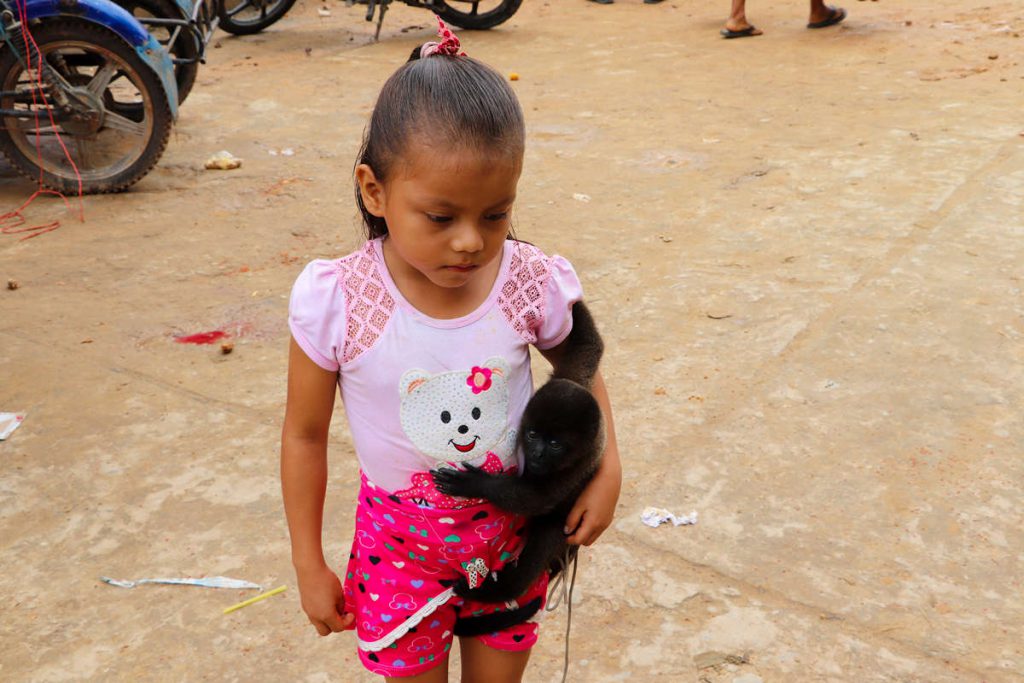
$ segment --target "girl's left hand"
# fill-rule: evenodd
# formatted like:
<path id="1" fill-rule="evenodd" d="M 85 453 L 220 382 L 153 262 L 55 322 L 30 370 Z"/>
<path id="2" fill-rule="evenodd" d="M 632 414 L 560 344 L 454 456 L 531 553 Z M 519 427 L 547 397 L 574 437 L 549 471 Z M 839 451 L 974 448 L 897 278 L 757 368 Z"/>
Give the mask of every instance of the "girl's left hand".
<path id="1" fill-rule="evenodd" d="M 566 534 L 570 534 L 567 539 L 568 544 L 589 546 L 594 543 L 609 526 L 613 520 L 615 510 L 621 487 L 621 471 L 616 467 L 602 467 L 580 495 L 566 520 Z"/>

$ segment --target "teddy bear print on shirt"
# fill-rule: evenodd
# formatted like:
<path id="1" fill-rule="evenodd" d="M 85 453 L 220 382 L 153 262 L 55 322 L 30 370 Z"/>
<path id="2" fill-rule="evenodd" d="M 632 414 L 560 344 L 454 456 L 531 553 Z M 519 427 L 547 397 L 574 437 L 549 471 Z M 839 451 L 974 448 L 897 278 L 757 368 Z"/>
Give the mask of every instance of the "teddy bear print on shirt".
<path id="1" fill-rule="evenodd" d="M 490 358 L 483 365 L 464 370 L 432 375 L 424 370 L 412 369 L 403 374 L 399 383 L 401 398 L 400 421 L 404 432 L 420 453 L 442 466 L 469 463 L 493 473 L 513 470 L 515 466 L 515 430 L 508 426 L 509 390 L 507 381 L 509 366 L 503 358 Z M 413 487 L 396 493 L 399 497 L 410 498 L 419 503 L 427 502 L 438 507 L 462 507 L 479 501 L 456 500 L 437 492 L 428 473 L 420 473 L 413 476 Z"/>

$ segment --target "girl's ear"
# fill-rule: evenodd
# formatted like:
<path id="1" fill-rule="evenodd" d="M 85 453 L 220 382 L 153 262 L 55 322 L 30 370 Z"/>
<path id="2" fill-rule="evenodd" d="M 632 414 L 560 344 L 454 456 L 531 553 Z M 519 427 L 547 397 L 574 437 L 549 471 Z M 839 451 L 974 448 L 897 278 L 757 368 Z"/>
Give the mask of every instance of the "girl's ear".
<path id="1" fill-rule="evenodd" d="M 355 177 L 358 184 L 363 203 L 369 213 L 378 217 L 384 217 L 385 197 L 384 186 L 376 177 L 371 167 L 366 164 L 359 164 L 355 170 Z"/>

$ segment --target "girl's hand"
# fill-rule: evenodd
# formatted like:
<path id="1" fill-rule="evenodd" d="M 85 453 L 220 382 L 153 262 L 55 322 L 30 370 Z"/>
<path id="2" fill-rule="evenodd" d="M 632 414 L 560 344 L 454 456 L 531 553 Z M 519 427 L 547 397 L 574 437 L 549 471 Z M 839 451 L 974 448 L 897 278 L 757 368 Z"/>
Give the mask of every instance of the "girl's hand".
<path id="1" fill-rule="evenodd" d="M 325 565 L 308 570 L 298 571 L 297 576 L 301 599 L 301 605 L 309 620 L 314 626 L 320 636 L 326 636 L 334 632 L 354 629 L 354 615 L 345 611 L 345 605 L 343 588 L 338 576 Z"/>
<path id="2" fill-rule="evenodd" d="M 594 543 L 612 522 L 621 486 L 621 471 L 618 465 L 618 458 L 614 457 L 614 465 L 608 460 L 606 451 L 606 459 L 601 468 L 578 498 L 566 521 L 567 542 L 572 545 L 581 545 L 588 546 Z"/>

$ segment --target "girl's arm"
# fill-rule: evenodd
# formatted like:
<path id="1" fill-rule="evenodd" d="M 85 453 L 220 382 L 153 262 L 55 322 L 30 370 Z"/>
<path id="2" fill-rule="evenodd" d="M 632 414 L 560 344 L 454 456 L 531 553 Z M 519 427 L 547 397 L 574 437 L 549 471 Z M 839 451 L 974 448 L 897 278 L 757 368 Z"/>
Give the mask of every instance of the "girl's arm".
<path id="1" fill-rule="evenodd" d="M 339 579 L 329 568 L 323 555 L 322 538 L 322 520 L 327 477 L 327 441 L 337 382 L 337 374 L 326 371 L 309 359 L 293 338 L 290 345 L 286 415 L 282 432 L 281 459 L 281 479 L 285 510 L 291 539 L 292 559 L 296 572 L 303 609 L 321 636 L 353 627 L 354 615 L 344 613 L 343 590 Z"/>
<path id="2" fill-rule="evenodd" d="M 621 487 L 621 467 L 610 399 L 601 373 L 599 369 L 594 378 L 591 390 L 601 409 L 606 429 L 606 445 L 599 470 L 578 498 L 566 521 L 565 532 L 568 536 L 567 541 L 574 545 L 592 545 L 612 522 Z M 560 365 L 565 346 L 564 342 L 558 346 L 540 352 L 556 368 Z"/>
<path id="3" fill-rule="evenodd" d="M 567 539 L 569 544 L 589 546 L 594 543 L 597 539 L 612 522 L 621 487 L 622 473 L 610 401 L 602 375 L 598 370 L 593 381 L 592 392 L 601 409 L 605 424 L 606 434 L 606 445 L 599 470 L 577 500 L 567 519 L 566 526 L 566 533 L 572 533 Z"/>

